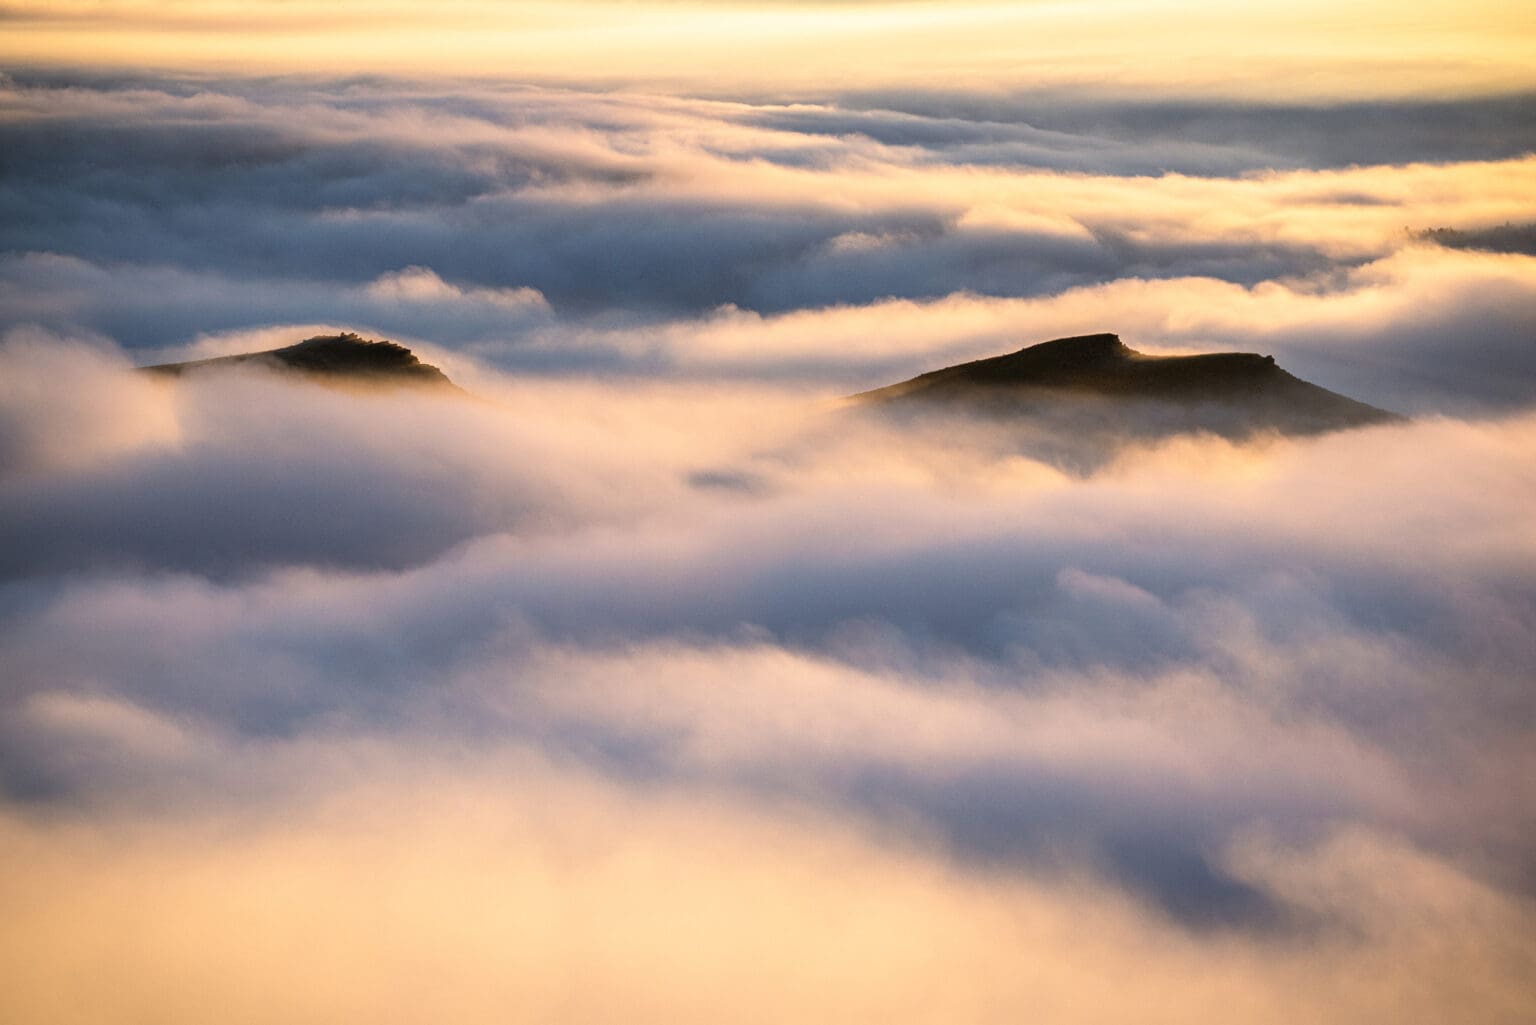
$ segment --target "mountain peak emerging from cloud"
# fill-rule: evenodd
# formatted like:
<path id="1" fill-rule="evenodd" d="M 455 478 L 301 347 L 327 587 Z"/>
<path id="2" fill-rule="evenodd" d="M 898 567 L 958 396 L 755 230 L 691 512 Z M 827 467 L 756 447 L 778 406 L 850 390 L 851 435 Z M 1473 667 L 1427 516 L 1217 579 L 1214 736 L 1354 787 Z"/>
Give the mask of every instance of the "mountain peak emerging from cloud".
<path id="1" fill-rule="evenodd" d="M 1284 433 L 1314 433 L 1394 420 L 1396 415 L 1301 380 L 1278 367 L 1272 357 L 1251 353 L 1224 353 L 1181 356 L 1151 356 L 1125 346 L 1117 335 L 1103 333 L 1052 340 L 1006 354 L 932 371 L 906 381 L 855 396 L 859 401 L 895 408 L 927 408 L 973 412 L 991 416 L 1020 417 L 1056 412 L 1066 405 L 1112 417 L 1125 416 L 1124 431 L 1134 434 L 1160 434 L 1199 429 L 1234 437 L 1267 429 Z M 1131 416 L 1152 406 L 1161 412 L 1154 423 L 1132 422 Z"/>
<path id="2" fill-rule="evenodd" d="M 350 332 L 337 335 L 312 337 L 283 348 L 194 361 L 143 367 L 144 371 L 177 376 L 190 372 L 244 365 L 252 365 L 307 375 L 328 383 L 350 383 L 396 385 L 429 385 L 454 387 L 450 380 L 439 368 L 421 361 L 409 348 L 387 340 L 369 340 Z"/>

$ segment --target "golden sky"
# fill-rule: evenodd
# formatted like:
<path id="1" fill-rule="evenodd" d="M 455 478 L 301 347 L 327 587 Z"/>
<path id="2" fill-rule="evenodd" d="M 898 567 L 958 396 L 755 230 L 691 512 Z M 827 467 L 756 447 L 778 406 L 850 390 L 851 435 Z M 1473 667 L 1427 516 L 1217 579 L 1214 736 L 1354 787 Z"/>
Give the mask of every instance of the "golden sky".
<path id="1" fill-rule="evenodd" d="M 89 0 L 12 0 L 1 5 L 0 61 L 11 63 L 239 70 L 485 74 L 529 80 L 642 82 L 675 87 L 776 89 L 920 86 L 926 88 L 1023 88 L 1085 85 L 1196 94 L 1216 92 L 1254 98 L 1465 94 L 1536 88 L 1536 13 L 1523 5 L 1485 0 L 1343 3 L 1307 0 L 1230 5 L 1171 0 L 1097 0 L 1069 3 L 891 3 L 509 2 L 450 0 L 442 3 L 185 0 L 94 2 Z"/>

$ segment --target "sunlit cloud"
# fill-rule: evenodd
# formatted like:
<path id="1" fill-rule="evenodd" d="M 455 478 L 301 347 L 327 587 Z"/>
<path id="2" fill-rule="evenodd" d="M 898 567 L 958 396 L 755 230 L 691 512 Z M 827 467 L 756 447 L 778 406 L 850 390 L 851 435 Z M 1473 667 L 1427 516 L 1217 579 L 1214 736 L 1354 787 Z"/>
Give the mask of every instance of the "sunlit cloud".
<path id="1" fill-rule="evenodd" d="M 920 846 L 869 835 L 798 809 L 728 809 L 702 795 L 665 798 L 520 757 L 462 776 L 439 762 L 405 766 L 364 745 L 310 767 L 353 780 L 367 768 L 375 774 L 280 819 L 258 813 L 207 823 L 6 825 L 4 945 L 28 971 L 1 999 L 14 1014 L 67 1022 L 145 1010 L 168 1022 L 200 1021 L 212 1008 L 243 1000 L 297 1021 L 343 1013 L 430 1021 L 448 994 L 464 1022 L 502 1021 L 509 1012 L 557 1022 L 731 1018 L 764 1022 L 834 1011 L 844 1020 L 941 1022 L 1027 1004 L 1052 1022 L 1193 1014 L 1256 1022 L 1278 1021 L 1300 1009 L 1317 1022 L 1520 1015 L 1529 1005 L 1522 968 L 1530 956 L 1528 914 L 1462 873 L 1383 836 L 1351 831 L 1304 846 L 1255 837 L 1241 847 L 1242 868 L 1257 882 L 1348 917 L 1345 926 L 1314 931 L 1308 939 L 1170 934 L 1156 916 L 1087 880 L 966 880 L 925 857 Z M 70 892 L 67 908 L 35 903 L 37 892 Z M 84 970 L 95 984 L 71 989 Z"/>
<path id="2" fill-rule="evenodd" d="M 0 1019 L 23 1021 L 820 1021 L 1517 1022 L 1536 1016 L 1536 750 L 1529 679 L 1536 656 L 1536 285 L 1533 21 L 1507 4 L 890 3 L 15 2 L 0 9 L 0 709 L 0 944 L 17 982 L 0 989 Z M 1050 339 L 1105 331 L 1147 356 L 1230 352 L 1403 415 L 1317 435 L 1232 430 L 1232 395 L 1167 408 L 1148 396 L 1019 394 L 1009 413 L 958 405 L 907 416 L 849 395 Z M 459 387 L 377 389 L 246 361 L 149 374 L 136 367 L 261 352 L 347 331 L 403 343 Z"/>

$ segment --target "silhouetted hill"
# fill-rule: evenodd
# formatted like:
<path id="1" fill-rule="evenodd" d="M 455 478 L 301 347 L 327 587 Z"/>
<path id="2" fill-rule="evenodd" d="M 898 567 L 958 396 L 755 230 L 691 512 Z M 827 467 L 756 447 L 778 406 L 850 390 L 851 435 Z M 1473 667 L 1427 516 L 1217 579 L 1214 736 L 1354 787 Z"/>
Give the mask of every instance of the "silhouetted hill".
<path id="1" fill-rule="evenodd" d="M 1277 366 L 1272 357 L 1246 353 L 1152 357 L 1129 348 L 1111 333 L 1051 340 L 1008 354 L 949 367 L 855 396 L 856 401 L 891 411 L 960 412 L 998 418 L 1049 419 L 1065 428 L 1097 434 L 1142 437 L 1190 431 L 1206 431 L 1232 437 L 1267 431 L 1294 434 L 1316 433 L 1400 419 L 1392 414 L 1294 377 Z"/>
<path id="2" fill-rule="evenodd" d="M 1418 233 L 1419 238 L 1448 248 L 1528 255 L 1536 255 L 1536 222 L 1519 223 L 1507 222 L 1503 225 L 1472 229 L 1435 228 Z"/>
<path id="3" fill-rule="evenodd" d="M 328 383 L 348 383 L 456 387 L 440 369 L 422 361 L 408 348 L 387 340 L 369 340 L 352 333 L 313 337 L 284 348 L 187 362 L 156 365 L 140 368 L 146 372 L 178 376 L 189 372 L 243 365 L 254 365 L 307 375 Z"/>

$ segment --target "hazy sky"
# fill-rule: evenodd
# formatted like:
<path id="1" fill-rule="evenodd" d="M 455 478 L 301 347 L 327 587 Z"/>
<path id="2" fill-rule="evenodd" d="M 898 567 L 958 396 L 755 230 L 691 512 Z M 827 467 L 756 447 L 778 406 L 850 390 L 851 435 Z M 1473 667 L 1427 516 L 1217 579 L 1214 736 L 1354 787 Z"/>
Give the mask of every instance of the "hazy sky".
<path id="1" fill-rule="evenodd" d="M 1087 86 L 1134 93 L 1149 85 L 1172 92 L 1252 97 L 1423 95 L 1529 89 L 1536 81 L 1530 58 L 1536 35 L 1536 14 L 1503 0 L 1329 2 L 1308 0 L 1220 5 L 1182 0 L 1087 0 L 1083 2 L 750 2 L 504 2 L 457 0 L 429 4 L 367 0 L 100 3 L 95 0 L 19 0 L 0 7 L 12 24 L 0 46 L 0 59 L 78 64 L 84 59 L 112 64 L 323 73 L 328 69 L 437 75 L 470 73 L 540 80 L 661 82 L 698 88 L 811 89 L 906 85 L 977 88 Z"/>
<path id="2" fill-rule="evenodd" d="M 1536 1010 L 1536 254 L 1536 19 L 1513 4 L 867 3 L 0 3 L 0 896 L 7 1022 L 487 1022 L 1527 1022 Z M 1058 336 L 1101 331 L 1147 353 L 1260 351 L 1299 376 L 1411 418 L 1318 438 L 1125 437 L 1084 461 L 1081 437 L 980 421 L 886 423 L 845 407 L 846 394 Z M 472 394 L 343 391 L 247 371 L 165 380 L 131 373 L 133 365 L 267 349 L 341 329 L 405 342 Z"/>

